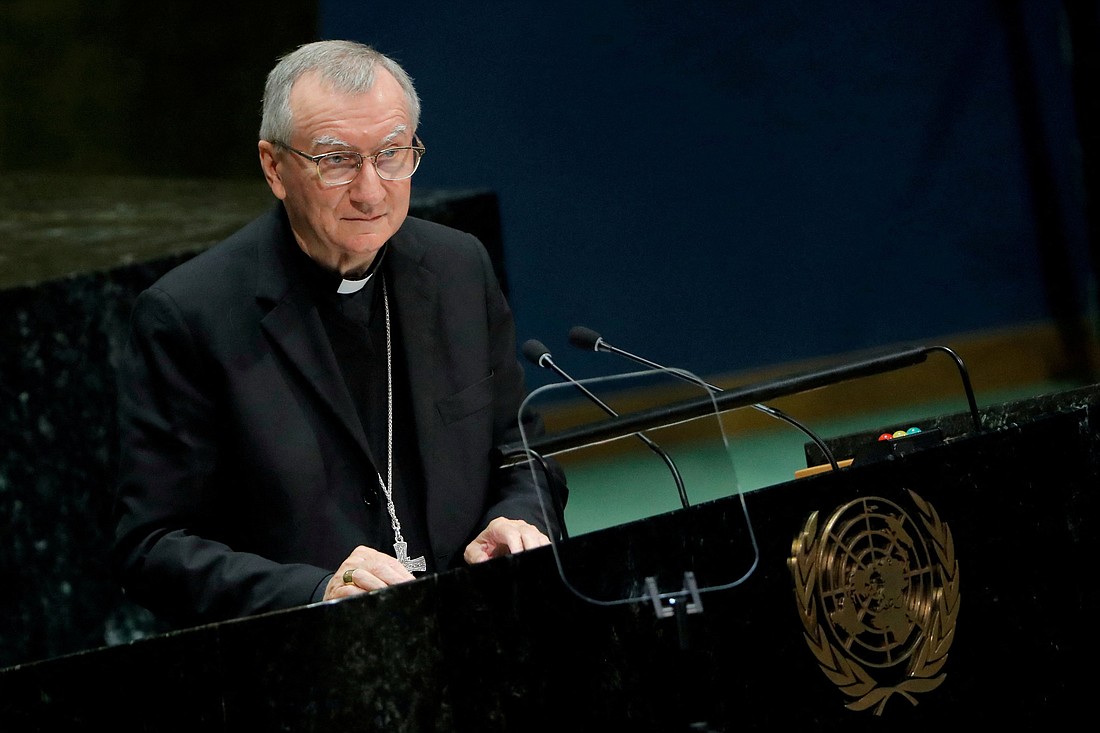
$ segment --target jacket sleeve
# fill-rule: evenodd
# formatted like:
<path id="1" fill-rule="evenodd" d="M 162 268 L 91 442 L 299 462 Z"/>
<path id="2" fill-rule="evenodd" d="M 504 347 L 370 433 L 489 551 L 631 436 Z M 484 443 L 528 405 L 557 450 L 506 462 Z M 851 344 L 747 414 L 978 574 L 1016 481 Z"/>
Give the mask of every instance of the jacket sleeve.
<path id="1" fill-rule="evenodd" d="M 223 423 L 217 396 L 218 368 L 195 339 L 177 305 L 167 293 L 155 287 L 141 294 L 135 303 L 129 340 L 123 351 L 118 370 L 120 453 L 118 488 L 115 504 L 116 531 L 112 557 L 113 567 L 127 597 L 175 625 L 192 625 L 308 603 L 332 570 L 301 564 L 281 564 L 208 538 L 221 536 L 212 528 L 209 507 L 217 494 L 232 489 L 218 484 L 216 466 L 226 457 L 218 434 Z"/>

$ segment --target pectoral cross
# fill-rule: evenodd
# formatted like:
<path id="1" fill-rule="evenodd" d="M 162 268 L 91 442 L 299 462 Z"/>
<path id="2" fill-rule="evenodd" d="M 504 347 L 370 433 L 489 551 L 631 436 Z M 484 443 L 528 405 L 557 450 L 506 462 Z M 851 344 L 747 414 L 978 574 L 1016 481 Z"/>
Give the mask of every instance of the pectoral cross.
<path id="1" fill-rule="evenodd" d="M 403 541 L 394 542 L 395 551 L 397 560 L 409 571 L 426 571 L 426 561 L 423 555 L 417 558 L 409 558 L 407 548 L 407 543 Z"/>

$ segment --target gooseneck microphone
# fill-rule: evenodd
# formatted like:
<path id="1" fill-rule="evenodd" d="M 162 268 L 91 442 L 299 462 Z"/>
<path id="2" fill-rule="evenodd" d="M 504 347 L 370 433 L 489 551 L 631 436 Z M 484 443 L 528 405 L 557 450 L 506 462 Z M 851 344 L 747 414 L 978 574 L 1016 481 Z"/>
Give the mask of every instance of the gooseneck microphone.
<path id="1" fill-rule="evenodd" d="M 538 340 L 530 339 L 522 344 L 521 351 L 527 360 L 540 367 L 550 369 L 567 382 L 575 387 L 590 400 L 612 417 L 618 417 L 618 413 L 609 406 L 580 382 L 574 379 L 554 362 L 548 348 Z M 680 498 L 681 504 L 686 509 L 689 505 L 689 501 L 681 474 L 670 456 L 645 434 L 640 432 L 634 434 L 657 455 L 663 460 L 668 467 L 674 479 Z"/>
<path id="2" fill-rule="evenodd" d="M 650 368 L 667 371 L 674 376 L 689 381 L 696 381 L 652 361 L 614 346 L 604 340 L 600 334 L 588 327 L 576 326 L 570 330 L 568 338 L 571 345 L 583 350 L 613 353 Z M 794 418 L 779 410 L 763 404 L 754 404 L 752 407 L 771 416 L 784 421 L 800 430 L 814 442 L 826 458 L 834 471 L 839 471 L 839 466 L 832 452 L 822 439 Z M 700 380 L 702 385 L 715 392 L 723 392 L 721 388 Z"/>

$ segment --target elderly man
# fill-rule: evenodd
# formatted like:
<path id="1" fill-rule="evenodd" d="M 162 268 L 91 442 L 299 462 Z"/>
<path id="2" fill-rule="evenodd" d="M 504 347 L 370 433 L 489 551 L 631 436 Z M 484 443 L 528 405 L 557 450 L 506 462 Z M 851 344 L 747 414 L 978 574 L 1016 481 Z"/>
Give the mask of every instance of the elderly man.
<path id="1" fill-rule="evenodd" d="M 265 90 L 258 158 L 278 204 L 232 236 L 167 274 L 137 298 L 119 380 L 121 459 L 114 561 L 128 596 L 175 625 L 202 623 L 358 594 L 456 566 L 546 545 L 559 528 L 528 469 L 499 470 L 489 462 L 493 446 L 519 438 L 517 412 L 524 393 L 512 318 L 483 246 L 472 236 L 409 216 L 410 180 L 426 150 L 416 134 L 420 102 L 409 76 L 393 60 L 360 43 L 325 41 L 306 45 L 282 58 L 269 75 Z"/>

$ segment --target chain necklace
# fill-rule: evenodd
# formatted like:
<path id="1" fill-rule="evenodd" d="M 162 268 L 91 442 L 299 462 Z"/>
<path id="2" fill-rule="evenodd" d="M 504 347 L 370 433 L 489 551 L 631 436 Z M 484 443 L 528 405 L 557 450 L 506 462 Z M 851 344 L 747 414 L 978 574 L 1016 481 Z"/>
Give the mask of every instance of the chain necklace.
<path id="1" fill-rule="evenodd" d="M 392 354 L 392 340 L 390 314 L 385 277 L 382 274 L 381 279 L 385 315 L 387 372 L 387 480 L 383 480 L 381 473 L 376 471 L 379 483 L 385 497 L 395 539 L 394 546 L 396 557 L 408 571 L 426 571 L 425 557 L 409 558 L 406 544 L 401 533 L 401 527 L 392 497 L 393 474 L 393 393 Z"/>

